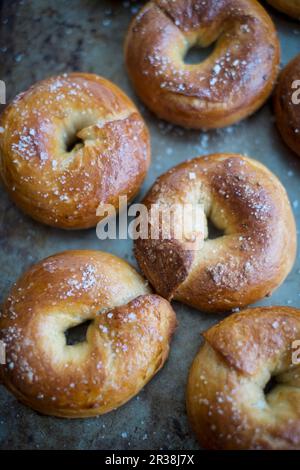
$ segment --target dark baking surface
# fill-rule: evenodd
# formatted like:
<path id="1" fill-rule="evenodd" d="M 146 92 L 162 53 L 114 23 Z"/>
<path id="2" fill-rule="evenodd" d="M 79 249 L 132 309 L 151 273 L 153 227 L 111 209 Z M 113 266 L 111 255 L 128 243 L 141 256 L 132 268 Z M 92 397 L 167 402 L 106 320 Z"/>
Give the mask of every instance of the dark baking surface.
<path id="1" fill-rule="evenodd" d="M 77 70 L 100 74 L 122 87 L 137 103 L 150 128 L 152 139 L 152 165 L 138 201 L 160 173 L 185 159 L 214 152 L 238 152 L 254 157 L 268 166 L 281 180 L 288 192 L 300 228 L 299 186 L 300 176 L 300 160 L 284 146 L 275 128 L 270 101 L 252 117 L 227 129 L 209 132 L 187 131 L 158 120 L 138 102 L 126 76 L 123 59 L 123 41 L 130 19 L 143 2 L 112 0 L 74 0 L 70 1 L 54 0 L 2 0 L 0 4 L 0 79 L 6 81 L 8 102 L 19 92 L 24 90 L 38 79 L 63 72 Z M 188 426 L 185 409 L 185 387 L 189 366 L 201 342 L 200 333 L 223 316 L 205 314 L 179 304 L 173 304 L 178 316 L 179 326 L 172 344 L 170 357 L 166 365 L 138 396 L 116 411 L 97 418 L 70 421 L 42 416 L 18 403 L 13 396 L 0 386 L 0 449 L 195 449 L 200 448 Z M 36 223 L 18 211 L 1 187 L 0 211 L 1 223 L 0 229 L 1 259 L 0 288 L 1 302 L 7 294 L 10 286 L 28 266 L 46 256 L 66 249 L 91 248 L 112 252 L 135 264 L 131 241 L 98 241 L 95 230 L 68 232 L 49 228 Z M 282 47 L 282 65 L 300 52 L 300 24 L 270 9 L 278 29 Z M 284 284 L 269 298 L 259 303 L 266 305 L 291 305 L 300 308 L 300 264 L 298 256 L 293 270 Z"/>

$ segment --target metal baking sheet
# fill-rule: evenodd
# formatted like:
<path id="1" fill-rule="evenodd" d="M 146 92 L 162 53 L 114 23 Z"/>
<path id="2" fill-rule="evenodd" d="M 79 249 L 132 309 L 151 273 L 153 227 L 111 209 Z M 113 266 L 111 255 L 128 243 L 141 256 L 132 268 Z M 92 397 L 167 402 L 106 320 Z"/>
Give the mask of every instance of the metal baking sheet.
<path id="1" fill-rule="evenodd" d="M 285 147 L 276 131 L 270 101 L 252 117 L 227 129 L 209 132 L 187 131 L 156 119 L 136 98 L 126 75 L 123 58 L 123 41 L 131 17 L 143 2 L 115 0 L 50 0 L 1 0 L 0 5 L 0 78 L 6 82 L 8 101 L 37 80 L 55 74 L 77 70 L 97 73 L 113 81 L 132 97 L 139 107 L 150 129 L 152 141 L 152 164 L 138 201 L 161 172 L 189 158 L 214 152 L 237 152 L 251 156 L 266 164 L 281 180 L 288 192 L 300 227 L 300 196 L 299 192 L 300 160 Z M 201 341 L 200 333 L 223 317 L 219 315 L 204 314 L 174 302 L 179 324 L 167 364 L 137 397 L 119 409 L 101 417 L 81 420 L 64 420 L 42 416 L 17 402 L 15 398 L 0 386 L 0 448 L 7 449 L 199 449 L 198 445 L 188 425 L 185 408 L 185 389 L 188 370 Z M 95 230 L 68 232 L 49 228 L 33 221 L 21 213 L 9 200 L 1 187 L 0 206 L 1 225 L 0 230 L 0 293 L 2 301 L 13 283 L 23 271 L 33 263 L 51 254 L 67 249 L 91 248 L 109 251 L 135 264 L 131 241 L 98 241 Z M 282 65 L 286 63 L 299 52 L 300 38 L 300 25 L 269 8 L 278 29 L 282 47 Z M 298 255 L 293 271 L 273 296 L 260 303 L 267 305 L 279 304 L 300 307 L 300 264 Z"/>

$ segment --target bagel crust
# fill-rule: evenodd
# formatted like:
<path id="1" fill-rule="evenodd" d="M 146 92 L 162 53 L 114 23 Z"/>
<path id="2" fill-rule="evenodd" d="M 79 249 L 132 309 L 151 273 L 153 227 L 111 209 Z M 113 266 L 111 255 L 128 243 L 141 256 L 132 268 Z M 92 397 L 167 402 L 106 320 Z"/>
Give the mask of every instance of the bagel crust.
<path id="1" fill-rule="evenodd" d="M 212 312 L 221 312 L 248 305 L 268 295 L 282 283 L 293 266 L 296 253 L 296 231 L 295 222 L 286 192 L 276 176 L 260 163 L 244 156 L 232 154 L 215 154 L 187 161 L 173 168 L 159 178 L 147 194 L 144 202 L 150 214 L 150 206 L 159 205 L 166 211 L 175 203 L 183 206 L 187 204 L 196 205 L 201 204 L 205 219 L 204 233 L 194 237 L 194 241 L 187 243 L 185 237 L 166 236 L 164 219 L 160 219 L 158 229 L 159 235 L 155 238 L 138 238 L 135 243 L 135 254 L 141 268 L 158 293 L 168 299 L 177 300 L 203 311 Z M 224 233 L 216 238 L 210 238 L 207 226 L 207 220 Z M 183 235 L 186 219 L 181 218 L 180 222 L 183 226 Z M 149 233 L 151 225 L 151 216 L 149 222 Z"/>
<path id="2" fill-rule="evenodd" d="M 275 28 L 270 17 L 256 0 L 212 0 L 208 1 L 196 0 L 152 0 L 143 7 L 132 22 L 126 37 L 125 56 L 128 72 L 137 94 L 157 116 L 178 125 L 190 128 L 218 128 L 230 125 L 248 116 L 260 108 L 270 94 L 277 76 L 280 57 L 280 48 Z M 214 52 L 200 64 L 189 64 L 185 62 L 185 56 L 192 47 L 206 48 L 215 42 Z"/>
<path id="3" fill-rule="evenodd" d="M 4 305 L 0 322 L 0 338 L 6 346 L 6 365 L 0 365 L 0 377 L 8 389 L 23 403 L 44 414 L 70 418 L 87 417 L 103 414 L 118 407 L 136 395 L 163 365 L 168 355 L 171 337 L 176 325 L 175 313 L 166 300 L 152 293 L 138 273 L 124 261 L 110 254 L 97 251 L 68 251 L 47 258 L 29 269 L 14 286 Z M 68 346 L 65 335 L 67 330 L 91 319 L 84 341 Z"/>
<path id="4" fill-rule="evenodd" d="M 277 126 L 282 137 L 286 144 L 300 157 L 300 92 L 296 90 L 300 88 L 300 53 L 284 68 L 279 78 L 279 80 L 274 97 L 274 104 Z M 298 99 L 293 103 L 293 95 Z"/>
<path id="5" fill-rule="evenodd" d="M 4 111 L 0 119 L 0 166 L 3 182 L 13 201 L 26 213 L 35 219 L 49 225 L 66 229 L 78 229 L 94 227 L 101 218 L 95 212 L 106 204 L 112 204 L 118 210 L 119 196 L 126 195 L 130 201 L 136 194 L 145 177 L 150 161 L 150 146 L 148 130 L 141 116 L 134 105 L 122 91 L 112 83 L 96 75 L 81 73 L 71 73 L 51 78 L 38 82 L 27 91 L 18 95 L 15 99 Z"/>
<path id="6" fill-rule="evenodd" d="M 187 387 L 187 408 L 189 420 L 203 448 L 225 450 L 251 449 L 276 450 L 300 450 L 300 362 L 293 359 L 294 341 L 300 341 L 300 309 L 281 307 L 260 307 L 232 315 L 203 333 L 205 341 L 193 362 L 189 375 Z M 274 382 L 272 388 L 267 389 L 271 377 Z"/>
<path id="7" fill-rule="evenodd" d="M 267 0 L 270 5 L 282 12 L 290 16 L 299 20 L 300 20 L 300 0 Z"/>

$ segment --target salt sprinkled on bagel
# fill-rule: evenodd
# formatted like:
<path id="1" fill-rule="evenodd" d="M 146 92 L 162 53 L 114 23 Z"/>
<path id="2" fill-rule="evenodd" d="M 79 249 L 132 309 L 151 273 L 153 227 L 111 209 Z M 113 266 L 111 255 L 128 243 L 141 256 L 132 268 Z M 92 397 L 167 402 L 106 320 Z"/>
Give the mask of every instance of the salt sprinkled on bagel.
<path id="1" fill-rule="evenodd" d="M 268 295 L 282 283 L 293 266 L 296 253 L 296 230 L 294 218 L 286 192 L 276 176 L 260 163 L 244 156 L 232 154 L 215 154 L 187 161 L 173 168 L 159 178 L 147 194 L 143 202 L 149 208 L 153 205 L 160 205 L 170 209 L 174 204 L 179 204 L 184 208 L 186 204 L 201 205 L 205 223 L 203 237 L 195 237 L 193 246 L 174 236 L 165 237 L 165 224 L 163 218 L 158 221 L 158 238 L 136 239 L 135 246 L 135 254 L 141 268 L 158 293 L 169 299 L 179 300 L 201 310 L 210 312 L 230 310 L 248 305 Z M 209 221 L 221 232 L 217 238 L 211 238 L 208 223 Z M 186 219 L 182 218 L 178 223 L 182 225 L 183 233 Z M 149 233 L 153 223 L 150 216 L 149 225 Z"/>
<path id="2" fill-rule="evenodd" d="M 118 197 L 126 194 L 129 201 L 134 197 L 143 181 L 150 162 L 150 145 L 147 127 L 134 105 L 120 89 L 107 80 L 93 74 L 73 73 L 50 78 L 37 83 L 27 91 L 19 95 L 4 111 L 0 118 L 0 125 L 3 129 L 0 135 L 0 155 L 1 175 L 5 186 L 14 202 L 24 211 L 39 221 L 57 227 L 69 229 L 89 228 L 96 225 L 100 218 L 95 213 L 104 204 L 112 204 L 118 210 Z"/>
<path id="3" fill-rule="evenodd" d="M 249 115 L 259 108 L 268 97 L 276 80 L 279 62 L 279 44 L 273 23 L 263 8 L 255 0 L 218 0 L 206 1 L 194 0 L 190 2 L 183 0 L 154 0 L 147 3 L 132 22 L 127 35 L 125 46 L 125 55 L 128 72 L 138 95 L 155 114 L 173 123 L 192 128 L 215 128 L 227 126 Z M 185 62 L 186 53 L 194 46 L 204 48 L 216 42 L 213 53 L 205 60 L 198 64 L 189 64 Z"/>
<path id="4" fill-rule="evenodd" d="M 9 390 L 23 403 L 45 414 L 71 418 L 94 416 L 105 413 L 121 405 L 138 393 L 163 365 L 169 353 L 169 344 L 176 325 L 175 313 L 166 300 L 153 293 L 135 270 L 122 260 L 108 253 L 93 251 L 68 251 L 47 258 L 30 268 L 14 286 L 4 304 L 0 320 L 0 339 L 6 346 L 6 365 L 0 365 L 0 377 Z M 66 335 L 73 327 L 90 322 L 84 339 L 73 344 L 68 344 Z"/>
<path id="5" fill-rule="evenodd" d="M 230 450 L 246 449 L 283 450 L 298 450 L 300 445 L 300 364 L 293 359 L 294 341 L 299 341 L 300 329 L 300 310 L 284 307 L 260 307 L 247 310 L 230 316 L 204 333 L 204 343 L 195 358 L 190 370 L 187 388 L 187 408 L 189 420 L 202 446 L 209 449 Z"/>

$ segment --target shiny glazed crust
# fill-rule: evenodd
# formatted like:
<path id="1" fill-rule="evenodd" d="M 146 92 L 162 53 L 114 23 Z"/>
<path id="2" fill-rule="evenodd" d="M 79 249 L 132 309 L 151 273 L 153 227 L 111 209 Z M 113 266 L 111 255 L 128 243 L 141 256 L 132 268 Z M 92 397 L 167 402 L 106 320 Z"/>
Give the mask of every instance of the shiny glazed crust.
<path id="1" fill-rule="evenodd" d="M 2 180 L 13 201 L 25 212 L 40 222 L 65 229 L 77 229 L 95 226 L 103 214 L 96 215 L 97 208 L 109 203 L 118 208 L 118 196 L 127 195 L 129 200 L 134 197 L 143 181 L 150 162 L 150 145 L 147 127 L 134 105 L 124 93 L 111 82 L 93 74 L 71 73 L 47 79 L 37 83 L 24 93 L 22 93 L 5 109 L 0 118 L 0 165 Z"/>
<path id="2" fill-rule="evenodd" d="M 283 69 L 279 79 L 274 98 L 274 105 L 277 125 L 281 135 L 286 144 L 300 157 L 300 54 Z"/>
<path id="3" fill-rule="evenodd" d="M 298 341 L 299 350 L 300 326 L 300 310 L 283 307 L 260 307 L 232 315 L 203 334 L 205 342 L 196 356 L 190 370 L 187 388 L 187 409 L 190 422 L 200 442 L 205 448 L 229 450 L 244 449 L 289 450 L 300 449 L 300 362 L 292 357 L 295 350 L 294 341 Z M 270 390 L 264 390 L 271 377 L 277 382 Z"/>
<path id="4" fill-rule="evenodd" d="M 206 2 L 199 0 L 185 1 L 187 0 L 152 0 L 145 5 L 132 22 L 126 37 L 125 55 L 128 72 L 137 94 L 156 115 L 173 123 L 190 128 L 215 128 L 227 126 L 246 117 L 258 109 L 268 97 L 276 80 L 280 56 L 280 47 L 274 26 L 271 19 L 261 5 L 256 0 L 213 0 Z M 213 52 L 206 60 L 198 64 L 188 64 L 183 60 L 187 52 L 193 46 L 206 47 L 217 41 Z"/>
<path id="5" fill-rule="evenodd" d="M 267 0 L 270 5 L 282 12 L 290 16 L 299 20 L 300 20 L 300 0 Z"/>
<path id="6" fill-rule="evenodd" d="M 8 389 L 23 403 L 44 414 L 70 418 L 94 416 L 105 413 L 120 406 L 138 393 L 163 365 L 168 355 L 171 337 L 176 325 L 175 313 L 167 301 L 151 292 L 137 272 L 122 260 L 110 254 L 96 251 L 68 251 L 47 258 L 29 269 L 14 286 L 4 305 L 0 322 L 0 338 L 6 345 L 7 365 L 0 367 L 0 377 Z M 91 319 L 85 341 L 72 345 L 67 345 L 64 331 Z"/>
<path id="7" fill-rule="evenodd" d="M 167 298 L 181 301 L 200 310 L 210 312 L 226 311 L 231 309 L 248 305 L 268 295 L 282 283 L 293 266 L 296 253 L 296 231 L 295 222 L 286 192 L 277 178 L 268 169 L 258 162 L 249 158 L 232 154 L 215 154 L 187 161 L 175 167 L 160 177 L 149 191 L 143 203 L 149 208 L 157 203 L 165 213 L 172 205 L 200 204 L 199 210 L 204 213 L 204 233 L 193 237 L 185 230 L 188 219 L 181 218 L 177 225 L 182 224 L 183 237 L 165 236 L 163 218 L 158 221 L 159 236 L 146 239 L 138 239 L 135 243 L 135 255 L 143 272 L 159 294 Z M 223 232 L 222 236 L 210 240 L 207 227 L 207 218 Z M 148 226 L 150 231 L 151 217 Z"/>

